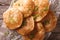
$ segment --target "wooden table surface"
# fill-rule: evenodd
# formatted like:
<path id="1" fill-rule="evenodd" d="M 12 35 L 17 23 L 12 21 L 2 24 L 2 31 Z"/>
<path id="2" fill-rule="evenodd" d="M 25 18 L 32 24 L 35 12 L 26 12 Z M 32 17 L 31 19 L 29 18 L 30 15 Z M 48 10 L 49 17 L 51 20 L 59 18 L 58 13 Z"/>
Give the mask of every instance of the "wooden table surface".
<path id="1" fill-rule="evenodd" d="M 0 27 L 2 23 L 2 16 L 3 12 L 7 10 L 11 1 L 12 0 L 0 0 Z M 57 27 L 56 27 L 54 31 L 53 29 L 51 36 L 47 39 L 50 40 L 60 40 L 60 16 L 57 23 Z"/>

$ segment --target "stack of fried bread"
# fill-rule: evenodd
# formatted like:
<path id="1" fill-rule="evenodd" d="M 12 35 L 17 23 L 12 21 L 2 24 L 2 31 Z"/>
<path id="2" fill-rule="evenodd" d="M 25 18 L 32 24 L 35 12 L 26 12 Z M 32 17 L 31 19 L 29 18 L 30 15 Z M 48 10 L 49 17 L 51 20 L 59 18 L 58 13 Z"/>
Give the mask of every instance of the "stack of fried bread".
<path id="1" fill-rule="evenodd" d="M 24 40 L 44 40 L 45 34 L 48 32 L 54 31 L 52 30 L 55 29 L 57 21 L 57 19 L 53 11 L 51 11 L 49 7 L 50 7 L 49 0 L 18 0 L 14 2 L 11 8 L 10 8 L 3 13 L 3 20 L 7 28 L 11 30 L 17 31 L 18 34 L 22 35 Z"/>

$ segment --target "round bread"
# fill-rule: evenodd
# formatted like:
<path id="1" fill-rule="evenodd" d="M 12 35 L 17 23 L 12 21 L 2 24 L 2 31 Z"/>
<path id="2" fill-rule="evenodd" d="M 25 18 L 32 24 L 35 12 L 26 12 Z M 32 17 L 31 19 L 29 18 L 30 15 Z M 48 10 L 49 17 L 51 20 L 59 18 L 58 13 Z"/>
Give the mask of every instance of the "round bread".
<path id="1" fill-rule="evenodd" d="M 31 32 L 34 28 L 34 21 L 32 16 L 27 18 L 26 18 L 23 23 L 21 27 L 21 28 L 15 30 L 20 34 L 23 35 L 29 34 L 27 33 Z"/>
<path id="2" fill-rule="evenodd" d="M 24 17 L 25 18 L 31 15 L 33 11 L 34 7 L 34 4 L 32 0 L 20 0 L 16 1 L 13 5 L 14 8 L 19 8 L 22 13 L 23 13 Z"/>
<path id="3" fill-rule="evenodd" d="M 49 11 L 47 15 L 42 21 L 43 24 L 46 31 L 46 32 L 50 32 L 51 31 L 56 27 L 57 19 L 53 12 L 51 11 Z"/>
<path id="4" fill-rule="evenodd" d="M 49 1 L 47 0 L 34 0 L 35 7 L 34 10 L 33 15 L 36 22 L 38 22 L 42 20 L 47 14 L 49 10 Z"/>
<path id="5" fill-rule="evenodd" d="M 45 29 L 43 27 L 42 23 L 38 22 L 40 23 L 36 23 L 37 32 L 34 37 L 33 40 L 44 40 L 45 34 Z"/>
<path id="6" fill-rule="evenodd" d="M 42 24 L 41 23 L 37 23 L 36 28 L 31 32 L 27 35 L 23 36 L 23 39 L 26 40 L 43 40 L 45 35 L 45 31 Z"/>
<path id="7" fill-rule="evenodd" d="M 9 9 L 5 12 L 3 14 L 3 20 L 6 25 L 9 29 L 15 29 L 20 27 L 23 21 L 23 16 L 19 9 L 11 8 Z"/>

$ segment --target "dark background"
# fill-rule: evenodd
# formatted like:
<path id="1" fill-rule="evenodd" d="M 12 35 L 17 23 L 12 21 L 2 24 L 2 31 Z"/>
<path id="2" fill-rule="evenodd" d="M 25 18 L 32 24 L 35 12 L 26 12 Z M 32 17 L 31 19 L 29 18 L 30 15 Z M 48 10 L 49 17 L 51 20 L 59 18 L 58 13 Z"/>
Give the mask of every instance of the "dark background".
<path id="1" fill-rule="evenodd" d="M 52 33 L 48 39 L 49 40 L 60 40 L 60 16 L 59 16 L 57 24 L 57 28 L 56 26 L 55 30 L 52 31 Z M 2 15 L 5 10 L 7 10 L 10 4 L 11 0 L 0 0 L 0 27 L 2 23 Z"/>

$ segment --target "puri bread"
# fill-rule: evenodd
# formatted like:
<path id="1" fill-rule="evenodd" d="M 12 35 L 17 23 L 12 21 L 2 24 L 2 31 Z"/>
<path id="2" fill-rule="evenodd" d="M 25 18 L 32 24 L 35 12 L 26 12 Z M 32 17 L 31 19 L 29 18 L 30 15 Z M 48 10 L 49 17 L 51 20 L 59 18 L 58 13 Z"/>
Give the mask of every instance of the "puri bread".
<path id="1" fill-rule="evenodd" d="M 31 15 L 33 11 L 34 8 L 34 4 L 32 0 L 20 0 L 16 1 L 13 5 L 13 8 L 19 8 L 22 13 L 23 13 L 24 17 L 25 18 Z"/>
<path id="2" fill-rule="evenodd" d="M 47 0 L 34 0 L 35 8 L 34 9 L 33 16 L 35 17 L 35 21 L 38 22 L 42 20 L 47 14 L 49 10 L 49 1 Z"/>
<path id="3" fill-rule="evenodd" d="M 45 30 L 42 23 L 40 22 L 38 23 L 36 23 L 36 27 L 38 32 L 36 33 L 33 39 L 34 40 L 44 40 L 45 34 Z"/>
<path id="4" fill-rule="evenodd" d="M 29 34 L 27 33 L 31 32 L 34 28 L 34 20 L 32 16 L 27 18 L 26 18 L 23 23 L 21 27 L 21 28 L 15 30 L 20 34 L 23 35 Z"/>
<path id="5" fill-rule="evenodd" d="M 9 29 L 15 29 L 20 27 L 23 21 L 23 16 L 19 9 L 11 8 L 9 9 L 5 12 L 3 14 L 3 20 L 6 25 Z"/>
<path id="6" fill-rule="evenodd" d="M 42 20 L 42 22 L 47 33 L 48 32 L 49 32 L 53 30 L 56 26 L 57 20 L 56 16 L 55 16 L 53 11 L 49 11 L 47 16 Z"/>

